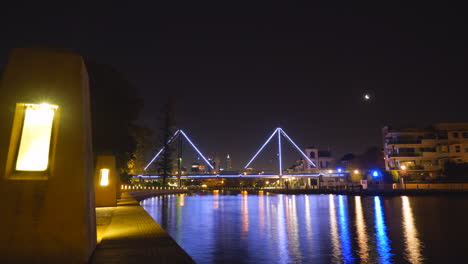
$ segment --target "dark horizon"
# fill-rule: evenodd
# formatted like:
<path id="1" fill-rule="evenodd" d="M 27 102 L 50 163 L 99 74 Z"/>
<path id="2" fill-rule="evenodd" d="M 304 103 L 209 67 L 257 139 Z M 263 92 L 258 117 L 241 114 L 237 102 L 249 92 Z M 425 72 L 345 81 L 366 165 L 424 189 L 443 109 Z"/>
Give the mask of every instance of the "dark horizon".
<path id="1" fill-rule="evenodd" d="M 465 36 L 466 20 L 461 7 L 453 6 L 407 4 L 403 7 L 378 3 L 336 7 L 318 4 L 305 6 L 294 3 L 251 6 L 231 6 L 227 3 L 205 6 L 184 6 L 113 4 L 87 6 L 83 3 L 78 6 L 46 6 L 38 4 L 27 7 L 4 6 L 0 20 L 4 30 L 0 47 L 0 71 L 4 68 L 9 50 L 15 47 L 42 45 L 59 46 L 77 51 L 88 60 L 111 66 L 123 74 L 137 90 L 145 105 L 139 122 L 153 127 L 159 109 L 172 95 L 177 101 L 177 126 L 184 129 L 206 155 L 223 157 L 230 153 L 234 168 L 241 168 L 276 127 L 281 126 L 301 147 L 314 146 L 331 150 L 337 159 L 347 152 L 361 153 L 370 146 L 382 146 L 381 130 L 384 125 L 425 126 L 438 122 L 459 122 L 468 121 L 467 111 L 463 109 L 468 93 L 466 85 L 466 43 Z M 271 151 L 263 157 L 263 166 L 267 166 L 276 154 Z M 299 155 L 284 161 L 285 168 Z M 368 92 L 372 97 L 367 101 L 362 97 Z"/>

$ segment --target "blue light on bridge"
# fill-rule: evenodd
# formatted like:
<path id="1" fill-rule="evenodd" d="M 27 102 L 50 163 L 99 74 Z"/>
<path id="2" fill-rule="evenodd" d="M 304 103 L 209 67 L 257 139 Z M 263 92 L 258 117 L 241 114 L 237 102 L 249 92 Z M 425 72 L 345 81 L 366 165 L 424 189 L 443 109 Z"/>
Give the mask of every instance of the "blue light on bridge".
<path id="1" fill-rule="evenodd" d="M 372 176 L 375 177 L 379 177 L 380 176 L 380 172 L 377 170 L 373 170 L 372 172 Z"/>
<path id="2" fill-rule="evenodd" d="M 343 169 L 341 168 L 337 168 L 337 172 L 340 173 L 342 173 Z"/>

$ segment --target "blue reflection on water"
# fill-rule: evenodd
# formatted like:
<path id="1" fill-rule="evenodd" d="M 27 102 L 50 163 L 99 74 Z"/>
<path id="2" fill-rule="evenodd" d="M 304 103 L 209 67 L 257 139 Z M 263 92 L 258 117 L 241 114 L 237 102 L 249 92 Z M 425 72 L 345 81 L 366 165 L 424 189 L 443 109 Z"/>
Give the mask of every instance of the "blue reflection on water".
<path id="1" fill-rule="evenodd" d="M 398 234 L 402 230 L 390 229 L 387 225 L 392 218 L 385 219 L 385 209 L 390 210 L 392 199 L 387 200 L 390 206 L 384 206 L 383 200 L 378 197 L 367 197 L 357 200 L 356 209 L 360 211 L 353 217 L 354 199 L 348 200 L 348 196 L 324 195 L 250 195 L 228 192 L 224 195 L 202 193 L 176 196 L 170 195 L 144 200 L 142 205 L 177 241 L 198 263 L 252 263 L 256 264 L 287 263 L 381 263 L 402 262 Z M 413 224 L 406 228 L 411 231 L 415 225 Z M 394 242 L 390 241 L 390 233 L 395 238 Z M 412 237 L 410 231 L 408 237 Z"/>
<path id="2" fill-rule="evenodd" d="M 287 196 L 279 195 L 278 202 L 278 228 L 277 226 L 279 242 L 278 245 L 278 250 L 281 263 L 288 263 L 289 261 L 289 257 L 287 245 L 288 244 L 286 230 L 286 218 L 284 206 L 284 198 L 285 200 Z"/>
<path id="3" fill-rule="evenodd" d="M 375 233 L 377 241 L 377 251 L 379 255 L 379 263 L 390 263 L 392 255 L 390 251 L 391 250 L 390 245 L 390 241 L 387 235 L 386 228 L 383 211 L 382 209 L 380 197 L 376 196 L 374 197 L 375 211 L 375 223 L 376 233 Z"/>
<path id="4" fill-rule="evenodd" d="M 344 204 L 343 199 L 343 195 L 339 195 L 339 218 L 340 236 L 343 259 L 344 264 L 345 263 L 352 263 L 354 260 L 351 249 L 351 244 L 349 232 L 348 227 L 348 214 L 345 212 L 347 211 Z"/>

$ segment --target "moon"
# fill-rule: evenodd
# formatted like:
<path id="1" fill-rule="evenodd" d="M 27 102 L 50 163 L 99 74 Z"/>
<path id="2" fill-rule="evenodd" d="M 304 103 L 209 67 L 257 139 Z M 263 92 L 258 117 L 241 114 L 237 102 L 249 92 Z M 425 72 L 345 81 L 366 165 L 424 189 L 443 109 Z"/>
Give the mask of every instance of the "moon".
<path id="1" fill-rule="evenodd" d="M 366 93 L 365 95 L 364 93 L 364 99 L 366 100 L 370 100 L 371 98 L 370 94 Z"/>

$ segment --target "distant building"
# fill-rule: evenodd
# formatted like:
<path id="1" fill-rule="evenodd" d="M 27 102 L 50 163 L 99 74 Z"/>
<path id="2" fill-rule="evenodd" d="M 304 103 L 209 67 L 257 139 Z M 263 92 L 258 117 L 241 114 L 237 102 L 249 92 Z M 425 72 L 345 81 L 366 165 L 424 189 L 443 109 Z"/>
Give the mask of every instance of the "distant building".
<path id="1" fill-rule="evenodd" d="M 219 166 L 221 166 L 221 162 L 220 158 L 216 157 L 214 159 L 214 167 L 217 172 L 219 172 L 221 167 Z"/>
<path id="2" fill-rule="evenodd" d="M 305 149 L 305 153 L 310 159 L 310 160 L 316 164 L 316 169 L 323 170 L 332 168 L 334 160 L 329 150 L 318 150 L 320 149 L 314 147 L 310 147 Z M 305 164 L 305 170 L 310 170 L 315 168 L 307 162 Z"/>
<path id="3" fill-rule="evenodd" d="M 232 171 L 232 163 L 229 153 L 226 158 L 226 171 Z"/>
<path id="4" fill-rule="evenodd" d="M 200 172 L 200 164 L 198 163 L 192 163 L 191 170 L 191 172 Z"/>
<path id="5" fill-rule="evenodd" d="M 311 173 L 330 172 L 328 171 L 336 169 L 333 167 L 334 159 L 331 154 L 330 150 L 320 150 L 314 147 L 309 148 L 305 149 L 305 153 L 309 158 L 316 166 L 316 168 L 302 158 L 298 160 L 290 167 L 287 170 L 288 173 L 295 173 L 302 172 Z"/>
<path id="6" fill-rule="evenodd" d="M 439 123 L 426 128 L 421 129 L 417 128 L 402 128 L 391 126 L 385 126 L 383 129 L 383 137 L 385 165 L 387 171 L 396 170 L 402 175 L 415 175 L 433 178 L 440 176 L 446 162 L 450 161 L 458 163 L 468 162 L 468 123 Z"/>

